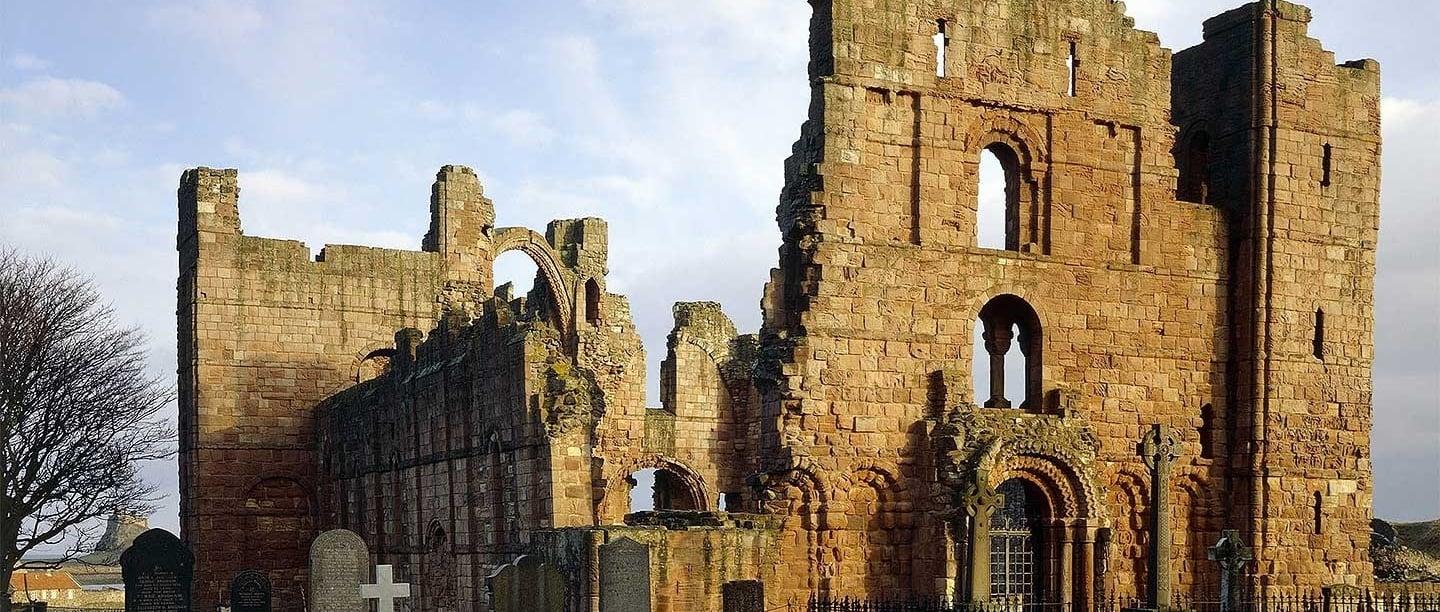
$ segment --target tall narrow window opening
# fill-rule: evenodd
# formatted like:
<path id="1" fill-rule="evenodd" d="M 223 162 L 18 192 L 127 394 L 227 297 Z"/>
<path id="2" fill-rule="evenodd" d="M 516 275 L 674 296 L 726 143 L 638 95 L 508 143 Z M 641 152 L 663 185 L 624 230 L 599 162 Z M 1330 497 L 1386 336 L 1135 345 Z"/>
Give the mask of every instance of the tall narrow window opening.
<path id="1" fill-rule="evenodd" d="M 1072 40 L 1069 44 L 1069 55 L 1067 59 L 1067 63 L 1069 72 L 1068 89 L 1068 96 L 1075 97 L 1078 93 L 1078 73 L 1080 65 L 1080 59 L 1078 53 L 1078 42 Z"/>
<path id="2" fill-rule="evenodd" d="M 1215 435 L 1215 417 L 1213 408 L 1211 404 L 1204 404 L 1201 409 L 1201 424 L 1198 432 L 1199 436 L 1201 451 L 1201 458 L 1206 459 L 1214 459 Z"/>
<path id="3" fill-rule="evenodd" d="M 1317 359 L 1323 360 L 1325 356 L 1325 314 L 1322 309 L 1317 309 L 1315 314 L 1312 343 L 1312 350 L 1313 356 Z"/>
<path id="4" fill-rule="evenodd" d="M 585 307 L 586 320 L 592 325 L 599 325 L 601 322 L 601 289 L 594 278 L 587 280 L 585 287 L 586 302 Z"/>
<path id="5" fill-rule="evenodd" d="M 1333 154 L 1333 148 L 1330 143 L 1326 143 L 1323 148 L 1323 155 L 1322 166 L 1323 174 L 1321 184 L 1324 187 L 1330 187 L 1332 180 Z"/>
<path id="6" fill-rule="evenodd" d="M 1182 201 L 1197 203 L 1208 203 L 1210 199 L 1209 165 L 1210 161 L 1210 138 L 1204 130 L 1193 132 L 1178 159 L 1180 173 L 1177 198 Z"/>
<path id="7" fill-rule="evenodd" d="M 1322 496 L 1320 492 L 1314 492 L 1312 501 L 1313 507 L 1313 533 L 1317 535 L 1323 534 L 1323 517 Z"/>
<path id="8" fill-rule="evenodd" d="M 990 249 L 1019 250 L 1021 181 L 1019 156 L 1008 146 L 996 142 L 983 150 L 980 157 L 977 208 L 977 246 Z"/>
<path id="9" fill-rule="evenodd" d="M 933 38 L 936 49 L 936 75 L 939 77 L 947 77 L 947 70 L 946 66 L 947 62 L 948 44 L 949 38 L 947 28 L 947 22 L 943 19 L 937 20 L 937 32 Z"/>

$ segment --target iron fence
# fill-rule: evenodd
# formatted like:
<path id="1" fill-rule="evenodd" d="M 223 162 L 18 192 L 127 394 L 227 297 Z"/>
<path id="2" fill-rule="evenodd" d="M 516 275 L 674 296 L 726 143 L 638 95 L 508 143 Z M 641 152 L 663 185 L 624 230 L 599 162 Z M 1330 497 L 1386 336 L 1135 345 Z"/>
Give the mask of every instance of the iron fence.
<path id="1" fill-rule="evenodd" d="M 1200 598 L 1176 597 L 1165 612 L 1440 612 L 1440 593 L 1415 594 L 1362 592 L 1344 593 L 1322 593 L 1258 597 L 1240 596 L 1228 603 L 1217 598 Z M 812 596 L 806 607 L 807 612 L 1081 612 L 1072 604 L 997 600 L 983 603 L 956 601 L 946 597 L 917 597 L 893 599 L 868 599 L 821 596 Z M 1139 600 L 1110 599 L 1095 602 L 1088 612 L 1122 612 L 1154 609 Z"/>

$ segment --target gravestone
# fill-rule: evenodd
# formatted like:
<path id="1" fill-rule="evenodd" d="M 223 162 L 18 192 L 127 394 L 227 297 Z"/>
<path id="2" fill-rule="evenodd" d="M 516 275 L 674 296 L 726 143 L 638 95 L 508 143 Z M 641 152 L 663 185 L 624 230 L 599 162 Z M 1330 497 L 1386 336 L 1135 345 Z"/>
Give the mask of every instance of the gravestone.
<path id="1" fill-rule="evenodd" d="M 763 583 L 757 580 L 731 581 L 722 585 L 722 612 L 765 612 L 764 592 Z"/>
<path id="2" fill-rule="evenodd" d="M 601 612 L 651 612 L 650 547 L 629 538 L 623 537 L 601 546 L 599 551 L 600 569 L 600 596 Z"/>
<path id="3" fill-rule="evenodd" d="M 389 565 L 376 565 L 375 570 L 375 584 L 360 584 L 360 596 L 366 600 L 377 600 L 376 611 L 381 612 L 394 612 L 396 599 L 408 599 L 411 594 L 411 585 L 407 583 L 396 583 L 393 579 L 393 567 Z"/>
<path id="4" fill-rule="evenodd" d="M 137 537 L 131 547 L 122 554 L 120 560 L 125 591 L 125 612 L 189 612 L 194 558 L 187 546 L 171 533 L 162 529 L 151 529 Z"/>
<path id="5" fill-rule="evenodd" d="M 368 547 L 358 535 L 348 530 L 339 529 L 323 532 L 313 541 L 310 552 L 310 565 L 309 612 L 368 612 L 369 605 L 361 599 L 360 585 L 367 581 L 369 562 Z"/>
<path id="6" fill-rule="evenodd" d="M 558 570 L 538 557 L 526 555 L 518 558 L 512 563 L 500 567 L 487 578 L 486 582 L 493 612 L 564 612 L 566 589 L 564 577 Z"/>
<path id="7" fill-rule="evenodd" d="M 271 584 L 266 573 L 254 570 L 247 570 L 239 573 L 231 580 L 229 592 L 230 612 L 272 612 L 272 593 Z"/>

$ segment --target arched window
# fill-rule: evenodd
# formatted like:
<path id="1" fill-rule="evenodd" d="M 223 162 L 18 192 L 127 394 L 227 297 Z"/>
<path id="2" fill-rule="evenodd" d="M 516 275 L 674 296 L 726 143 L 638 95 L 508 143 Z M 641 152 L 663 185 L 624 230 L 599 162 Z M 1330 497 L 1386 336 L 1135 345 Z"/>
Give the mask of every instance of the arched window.
<path id="1" fill-rule="evenodd" d="M 1021 409 L 1036 411 L 1042 409 L 1043 383 L 1042 353 L 1043 349 L 1043 335 L 1038 315 L 1032 307 L 1021 298 L 1008 294 L 995 297 L 982 308 L 977 325 L 981 332 L 973 356 L 974 385 L 979 403 L 992 408 L 1009 408 L 1018 400 Z M 988 396 L 982 395 L 981 389 L 988 389 Z"/>
<path id="2" fill-rule="evenodd" d="M 980 154 L 977 211 L 977 246 L 990 249 L 1019 250 L 1020 232 L 1021 171 L 1019 155 L 1011 147 L 997 142 L 986 147 Z"/>
<path id="3" fill-rule="evenodd" d="M 1210 179 L 1209 172 L 1211 143 L 1207 132 L 1200 129 L 1191 134 L 1179 157 L 1179 170 L 1180 174 L 1177 195 L 1178 200 L 1196 203 L 1209 203 L 1210 195 Z"/>
<path id="4" fill-rule="evenodd" d="M 601 305 L 602 293 L 599 284 L 592 278 L 585 283 L 585 312 L 586 320 L 592 325 L 599 325 L 601 322 Z"/>
<path id="5" fill-rule="evenodd" d="M 429 533 L 424 561 L 424 587 L 420 594 L 426 601 L 428 609 L 447 611 L 456 610 L 456 560 L 446 530 L 437 520 L 432 525 Z"/>
<path id="6" fill-rule="evenodd" d="M 1312 344 L 1312 350 L 1313 356 L 1317 359 L 1323 360 L 1325 356 L 1325 314 L 1323 309 L 1317 309 L 1314 318 Z"/>
<path id="7" fill-rule="evenodd" d="M 936 33 L 933 37 L 933 41 L 936 49 L 936 76 L 941 77 L 947 77 L 946 69 L 948 45 L 949 41 L 946 20 L 942 19 L 936 21 Z"/>
<path id="8" fill-rule="evenodd" d="M 690 482 L 675 470 L 664 468 L 647 468 L 636 471 L 626 479 L 631 485 L 630 498 L 630 512 L 673 510 L 705 510 L 703 494 L 694 483 Z"/>
<path id="9" fill-rule="evenodd" d="M 1201 424 L 1199 428 L 1200 452 L 1201 458 L 1206 459 L 1214 459 L 1215 435 L 1215 417 L 1213 408 L 1211 404 L 1204 404 L 1201 409 Z"/>
<path id="10" fill-rule="evenodd" d="M 390 361 L 397 352 L 392 348 L 382 348 L 371 352 L 364 357 L 358 365 L 356 370 L 355 383 L 359 383 L 374 379 L 385 373 L 389 368 Z"/>

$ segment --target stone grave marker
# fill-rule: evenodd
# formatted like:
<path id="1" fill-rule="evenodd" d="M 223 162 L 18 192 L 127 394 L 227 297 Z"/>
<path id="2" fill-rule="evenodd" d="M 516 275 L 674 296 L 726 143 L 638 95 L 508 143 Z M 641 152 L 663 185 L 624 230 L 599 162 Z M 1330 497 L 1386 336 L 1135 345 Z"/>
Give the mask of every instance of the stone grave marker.
<path id="1" fill-rule="evenodd" d="M 757 580 L 743 580 L 729 582 L 722 585 L 722 612 L 765 612 L 765 607 L 763 583 Z"/>
<path id="2" fill-rule="evenodd" d="M 122 554 L 120 560 L 125 591 L 125 612 L 189 612 L 194 558 L 187 546 L 171 533 L 162 529 L 151 529 L 137 537 L 131 547 Z"/>
<path id="3" fill-rule="evenodd" d="M 411 595 L 411 585 L 407 583 L 396 583 L 393 578 L 393 567 L 389 565 L 376 565 L 375 570 L 375 584 L 360 584 L 360 594 L 363 599 L 370 600 L 376 600 L 376 611 L 381 612 L 395 612 L 395 599 L 408 599 Z"/>
<path id="4" fill-rule="evenodd" d="M 369 565 L 368 547 L 358 535 L 348 530 L 337 529 L 322 533 L 311 544 L 310 559 L 309 612 L 368 612 L 369 604 L 361 599 L 360 586 L 367 581 Z"/>
<path id="5" fill-rule="evenodd" d="M 564 576 L 555 568 L 538 557 L 526 555 L 518 558 L 513 562 L 499 568 L 486 579 L 493 612 L 563 612 L 565 605 L 566 588 Z"/>
<path id="6" fill-rule="evenodd" d="M 627 537 L 622 537 L 599 547 L 600 569 L 600 596 L 601 612 L 651 612 L 650 547 Z"/>
<path id="7" fill-rule="evenodd" d="M 230 608 L 231 612 L 272 612 L 272 593 L 271 584 L 266 573 L 254 570 L 246 570 L 235 575 L 230 584 L 229 593 Z"/>

